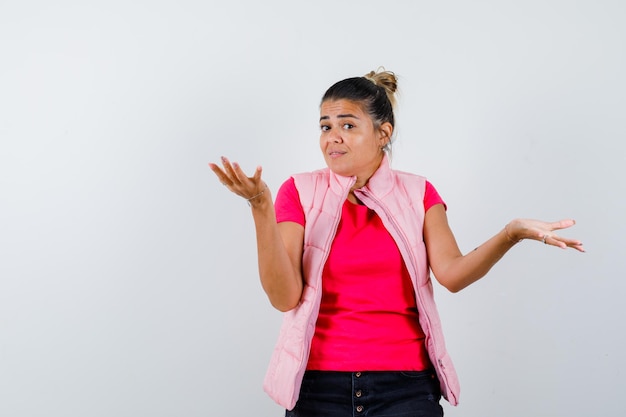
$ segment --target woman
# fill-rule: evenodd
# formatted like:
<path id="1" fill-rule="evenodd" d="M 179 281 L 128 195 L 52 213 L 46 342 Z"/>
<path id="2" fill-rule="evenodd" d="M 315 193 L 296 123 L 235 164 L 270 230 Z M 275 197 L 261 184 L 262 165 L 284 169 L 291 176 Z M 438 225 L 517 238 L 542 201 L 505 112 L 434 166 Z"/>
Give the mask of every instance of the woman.
<path id="1" fill-rule="evenodd" d="M 421 176 L 391 170 L 388 157 L 394 130 L 394 108 L 397 80 L 393 72 L 372 72 L 365 76 L 346 79 L 331 86 L 323 96 L 320 108 L 320 146 L 327 165 L 326 169 L 293 176 L 282 185 L 273 204 L 270 192 L 261 178 L 261 167 L 249 178 L 237 164 L 222 157 L 222 166 L 208 164 L 218 178 L 229 190 L 246 199 L 251 208 L 256 230 L 260 279 L 272 305 L 286 314 L 263 387 L 272 398 L 287 409 L 286 416 L 440 416 L 444 414 L 439 403 L 442 395 L 453 405 L 457 404 L 459 392 L 458 380 L 445 348 L 441 327 L 434 301 L 429 271 L 450 291 L 457 292 L 483 277 L 510 248 L 523 239 L 537 240 L 545 244 L 584 251 L 581 241 L 559 237 L 554 231 L 572 226 L 572 219 L 552 223 L 525 219 L 513 220 L 494 236 L 470 253 L 462 255 L 447 222 L 445 204 L 433 186 Z"/>

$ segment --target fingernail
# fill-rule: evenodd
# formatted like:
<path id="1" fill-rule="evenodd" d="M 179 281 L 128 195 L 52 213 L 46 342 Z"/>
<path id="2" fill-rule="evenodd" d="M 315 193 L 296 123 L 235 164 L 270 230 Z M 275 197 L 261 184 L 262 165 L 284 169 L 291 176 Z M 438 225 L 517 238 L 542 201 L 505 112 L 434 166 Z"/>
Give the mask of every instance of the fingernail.
<path id="1" fill-rule="evenodd" d="M 221 157 L 221 160 L 224 164 L 227 160 L 226 157 L 222 156 Z"/>

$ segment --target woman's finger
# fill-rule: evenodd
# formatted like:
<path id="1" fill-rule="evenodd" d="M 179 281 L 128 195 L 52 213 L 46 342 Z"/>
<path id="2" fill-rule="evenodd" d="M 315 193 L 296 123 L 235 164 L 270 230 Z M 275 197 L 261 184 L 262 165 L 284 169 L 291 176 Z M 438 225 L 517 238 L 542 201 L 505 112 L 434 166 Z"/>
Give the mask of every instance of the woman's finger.
<path id="1" fill-rule="evenodd" d="M 562 220 L 555 222 L 551 223 L 550 226 L 552 230 L 559 230 L 571 227 L 571 226 L 575 225 L 575 220 L 571 219 L 562 219 Z"/>
<path id="2" fill-rule="evenodd" d="M 233 167 L 233 165 L 226 157 L 222 156 L 221 158 L 224 169 L 225 172 L 231 182 L 231 183 L 235 183 L 239 182 L 239 179 Z"/>
<path id="3" fill-rule="evenodd" d="M 261 182 L 262 167 L 261 166 L 257 166 L 253 177 L 254 181 L 258 183 Z"/>
<path id="4" fill-rule="evenodd" d="M 547 234 L 543 236 L 543 243 L 546 244 L 559 247 L 562 248 L 566 248 L 566 246 L 563 242 L 559 240 L 558 236 L 554 235 L 549 235 Z"/>
<path id="5" fill-rule="evenodd" d="M 563 249 L 567 249 L 569 247 L 577 250 L 581 252 L 586 252 L 581 241 L 575 239 L 565 238 L 557 235 L 545 234 L 542 239 L 544 243 L 559 247 Z"/>
<path id="6" fill-rule="evenodd" d="M 260 167 L 257 167 L 252 177 L 248 177 L 237 162 L 233 162 L 232 165 L 235 173 L 237 177 L 242 184 L 252 185 L 256 190 L 261 182 L 261 172 Z M 252 184 L 249 183 L 252 182 Z"/>
<path id="7" fill-rule="evenodd" d="M 565 246 L 561 246 L 565 249 L 567 247 L 575 249 L 582 252 L 586 252 L 581 241 L 574 239 L 565 238 L 559 237 L 559 239 L 563 244 Z"/>
<path id="8" fill-rule="evenodd" d="M 224 158 L 221 159 L 224 163 L 224 169 L 220 168 L 217 164 L 209 163 L 209 166 L 216 175 L 218 179 L 223 185 L 227 187 L 233 192 L 237 193 L 233 187 L 238 183 L 237 178 L 232 169 L 228 160 Z"/>
<path id="9" fill-rule="evenodd" d="M 225 185 L 227 184 L 228 178 L 224 171 L 218 166 L 214 163 L 210 163 L 208 164 L 210 168 L 214 173 L 217 177 L 220 182 Z"/>
<path id="10" fill-rule="evenodd" d="M 237 162 L 232 162 L 233 172 L 239 181 L 242 182 L 248 179 L 249 179 L 240 166 Z"/>

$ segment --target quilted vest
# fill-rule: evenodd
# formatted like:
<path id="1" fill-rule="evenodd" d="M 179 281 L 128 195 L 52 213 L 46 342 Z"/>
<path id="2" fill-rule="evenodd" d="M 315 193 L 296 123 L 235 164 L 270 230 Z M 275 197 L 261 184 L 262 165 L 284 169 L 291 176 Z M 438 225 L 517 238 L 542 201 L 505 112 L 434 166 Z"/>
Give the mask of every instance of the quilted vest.
<path id="1" fill-rule="evenodd" d="M 302 264 L 305 283 L 301 300 L 298 306 L 284 314 L 277 344 L 273 352 L 263 385 L 264 389 L 273 400 L 287 409 L 293 409 L 297 401 L 308 358 L 321 301 L 322 272 L 341 217 L 342 206 L 357 178 L 338 176 L 327 168 L 309 173 L 293 175 L 305 216 L 304 252 Z M 439 379 L 443 397 L 452 405 L 458 405 L 459 384 L 454 367 L 446 350 L 439 316 L 436 308 L 423 236 L 425 178 L 412 174 L 391 170 L 386 155 L 379 168 L 364 187 L 354 191 L 357 198 L 368 207 L 375 211 L 398 246 L 411 278 L 415 294 L 420 324 L 426 336 L 425 342 L 428 353 Z"/>

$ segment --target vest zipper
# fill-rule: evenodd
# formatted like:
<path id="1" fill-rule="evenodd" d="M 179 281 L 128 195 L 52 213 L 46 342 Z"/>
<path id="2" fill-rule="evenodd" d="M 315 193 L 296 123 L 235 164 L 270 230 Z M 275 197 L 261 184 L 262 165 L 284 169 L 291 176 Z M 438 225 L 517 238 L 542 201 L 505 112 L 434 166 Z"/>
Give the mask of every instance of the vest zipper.
<path id="1" fill-rule="evenodd" d="M 417 285 L 418 269 L 418 264 L 413 253 L 410 249 L 409 241 L 404 232 L 398 225 L 386 208 L 378 199 L 366 190 L 354 190 L 360 195 L 359 197 L 364 203 L 368 200 L 373 203 L 375 212 L 379 213 L 377 209 L 381 210 L 385 217 L 388 224 L 392 227 L 397 239 L 393 237 L 397 244 L 402 244 L 412 266 L 415 276 L 415 285 Z M 428 328 L 429 339 L 433 345 L 433 352 L 435 356 L 433 365 L 437 366 L 440 369 L 439 376 L 445 379 L 445 368 L 442 360 L 437 354 L 440 350 L 437 346 L 438 341 L 433 336 L 431 320 L 427 312 L 418 310 L 419 314 L 425 317 Z M 418 306 L 424 305 L 420 291 L 416 288 L 414 288 Z M 448 387 L 448 381 L 445 380 L 445 386 Z M 367 197 L 364 200 L 361 196 Z"/>

